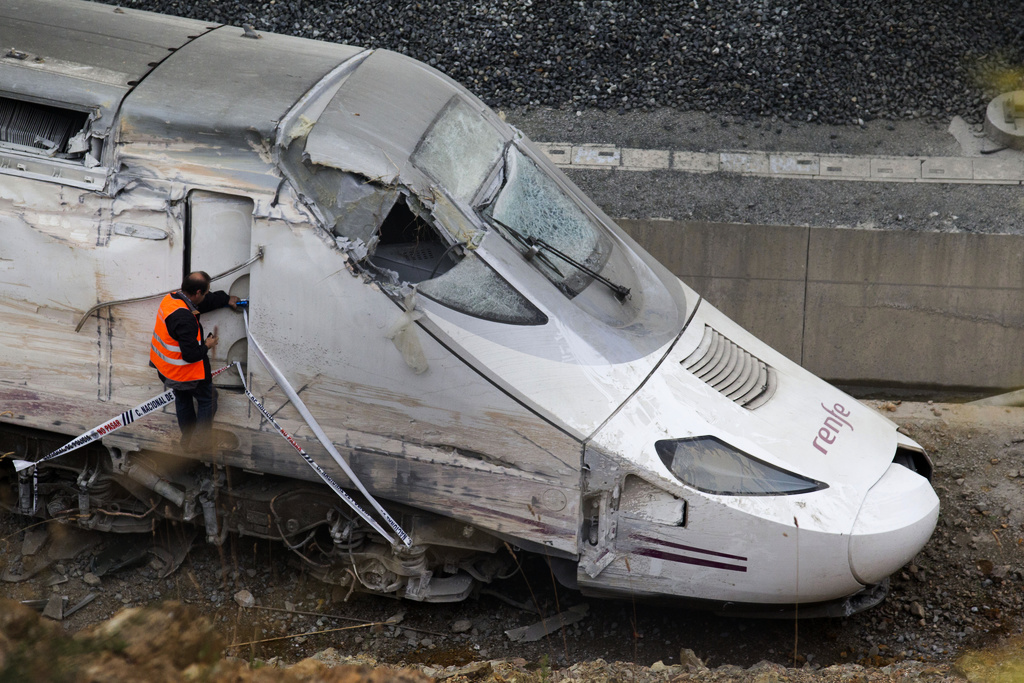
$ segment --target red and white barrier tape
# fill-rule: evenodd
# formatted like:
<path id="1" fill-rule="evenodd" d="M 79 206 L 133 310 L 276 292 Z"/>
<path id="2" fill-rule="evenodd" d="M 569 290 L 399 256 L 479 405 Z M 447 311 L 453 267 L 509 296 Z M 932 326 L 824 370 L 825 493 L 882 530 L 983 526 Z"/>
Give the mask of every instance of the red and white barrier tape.
<path id="1" fill-rule="evenodd" d="M 247 310 L 243 310 L 243 317 L 250 346 L 256 356 L 280 387 L 324 447 L 352 482 L 407 547 L 413 546 L 411 538 L 367 490 L 337 450 L 303 402 L 283 375 L 268 357 L 252 335 L 249 326 Z M 393 540 L 374 523 L 373 526 L 393 544 Z M 355 507 L 353 508 L 369 523 L 370 518 Z M 302 452 L 311 466 L 317 465 Z M 350 505 L 355 505 L 353 500 Z"/>
<path id="2" fill-rule="evenodd" d="M 47 461 L 51 460 L 95 441 L 173 402 L 175 399 L 173 390 L 168 390 L 88 431 L 77 437 L 63 446 L 36 461 L 14 460 L 15 470 L 19 472 Z M 234 366 L 228 365 L 213 372 L 211 377 L 215 377 Z"/>
<path id="3" fill-rule="evenodd" d="M 293 438 L 287 431 L 282 428 L 254 395 L 248 389 L 243 375 L 242 380 L 245 393 L 250 401 L 268 421 L 287 441 L 324 482 L 357 514 L 390 543 L 395 544 L 394 539 L 381 528 L 379 524 L 350 497 L 315 461 Z M 242 375 L 240 365 L 238 374 Z"/>

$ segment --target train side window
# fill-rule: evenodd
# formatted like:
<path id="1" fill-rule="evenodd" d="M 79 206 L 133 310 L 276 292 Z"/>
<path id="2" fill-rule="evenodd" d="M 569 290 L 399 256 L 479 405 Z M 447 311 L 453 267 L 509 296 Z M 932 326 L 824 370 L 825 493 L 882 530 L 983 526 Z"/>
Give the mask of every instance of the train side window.
<path id="1" fill-rule="evenodd" d="M 423 296 L 467 315 L 495 322 L 522 325 L 545 325 L 548 320 L 545 314 L 471 251 L 458 264 L 443 275 L 419 284 L 417 289 Z"/>
<path id="2" fill-rule="evenodd" d="M 421 140 L 411 157 L 413 163 L 432 177 L 456 199 L 468 202 L 477 191 L 499 159 L 506 143 L 499 132 L 475 109 L 459 96 L 453 96 Z"/>
<path id="3" fill-rule="evenodd" d="M 442 239 L 440 231 L 433 223 L 434 217 L 412 196 L 400 194 L 392 209 L 381 224 L 375 247 L 367 261 L 382 274 L 395 273 L 399 282 L 414 284 L 423 296 L 467 315 L 495 322 L 523 325 L 541 325 L 547 323 L 547 317 L 527 299 L 472 251 L 465 250 L 461 243 L 450 244 Z"/>
<path id="4" fill-rule="evenodd" d="M 386 289 L 408 284 L 415 285 L 423 296 L 467 315 L 496 322 L 524 325 L 543 325 L 548 321 L 546 315 L 485 263 L 465 248 L 473 231 L 465 226 L 451 226 L 446 231 L 437 224 L 438 219 L 413 195 L 398 187 L 382 185 L 357 174 L 311 163 L 299 144 L 294 142 L 282 152 L 282 162 L 305 197 L 312 202 L 327 228 L 336 238 L 360 242 L 366 246 L 362 263 Z M 457 208 L 447 204 L 441 213 L 458 224 Z M 444 203 L 444 195 L 434 201 Z"/>

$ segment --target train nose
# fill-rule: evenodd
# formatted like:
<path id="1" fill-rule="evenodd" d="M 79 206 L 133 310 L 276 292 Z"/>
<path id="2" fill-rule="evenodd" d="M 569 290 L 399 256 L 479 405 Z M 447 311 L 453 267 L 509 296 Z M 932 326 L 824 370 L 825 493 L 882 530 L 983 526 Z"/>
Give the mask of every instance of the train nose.
<path id="1" fill-rule="evenodd" d="M 854 524 L 849 546 L 849 560 L 853 576 L 863 584 L 874 584 L 886 578 L 912 559 L 927 542 L 936 525 L 939 509 L 939 500 L 927 479 L 901 465 L 893 463 L 881 478 L 869 491 Z"/>

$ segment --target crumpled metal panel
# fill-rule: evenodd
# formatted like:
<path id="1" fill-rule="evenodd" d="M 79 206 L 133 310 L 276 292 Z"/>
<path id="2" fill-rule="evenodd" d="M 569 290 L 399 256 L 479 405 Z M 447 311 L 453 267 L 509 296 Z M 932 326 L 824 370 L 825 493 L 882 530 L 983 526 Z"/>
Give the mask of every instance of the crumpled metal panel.
<path id="1" fill-rule="evenodd" d="M 238 27 L 222 27 L 195 39 L 159 66 L 126 98 L 121 110 L 118 154 L 127 175 L 175 181 L 188 176 L 208 177 L 210 187 L 234 186 L 272 193 L 281 181 L 270 152 L 278 122 L 295 102 L 336 66 L 359 52 L 361 48 L 320 43 L 268 33 L 258 39 L 246 38 Z"/>
<path id="2" fill-rule="evenodd" d="M 319 119 L 307 139 L 305 150 L 314 163 L 357 172 L 382 183 L 391 184 L 399 177 L 419 191 L 426 190 L 426 178 L 411 168 L 409 160 L 423 134 L 453 95 L 466 92 L 440 73 L 408 57 L 385 50 L 377 50 L 365 60 L 345 82 Z"/>

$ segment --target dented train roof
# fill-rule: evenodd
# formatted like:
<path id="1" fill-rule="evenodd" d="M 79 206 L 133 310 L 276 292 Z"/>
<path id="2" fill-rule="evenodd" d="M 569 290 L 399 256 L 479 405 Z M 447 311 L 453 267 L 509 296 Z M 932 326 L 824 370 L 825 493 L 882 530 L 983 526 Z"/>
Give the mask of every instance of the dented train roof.
<path id="1" fill-rule="evenodd" d="M 404 182 L 423 192 L 429 181 L 409 163 L 420 139 L 453 96 L 459 94 L 482 111 L 487 108 L 443 74 L 398 53 L 327 43 L 72 0 L 0 0 L 0 45 L 9 50 L 0 57 L 0 95 L 91 113 L 87 136 L 103 140 L 103 166 L 121 171 L 121 182 L 130 177 L 174 180 L 188 171 L 203 168 L 212 185 L 232 185 L 272 193 L 281 179 L 269 153 L 279 124 L 304 96 L 321 86 L 330 94 L 325 108 L 303 112 L 304 150 L 312 161 L 391 184 L 402 174 Z M 355 69 L 338 69 L 348 61 Z"/>
<path id="2" fill-rule="evenodd" d="M 266 33 L 257 39 L 246 37 L 242 28 L 223 26 L 192 40 L 161 64 L 134 89 L 122 108 L 121 141 L 160 140 L 178 141 L 190 139 L 207 144 L 214 136 L 229 144 L 244 137 L 246 133 L 255 132 L 265 139 L 271 139 L 279 121 L 299 98 L 335 67 L 361 51 L 358 47 L 317 43 L 304 39 Z"/>

